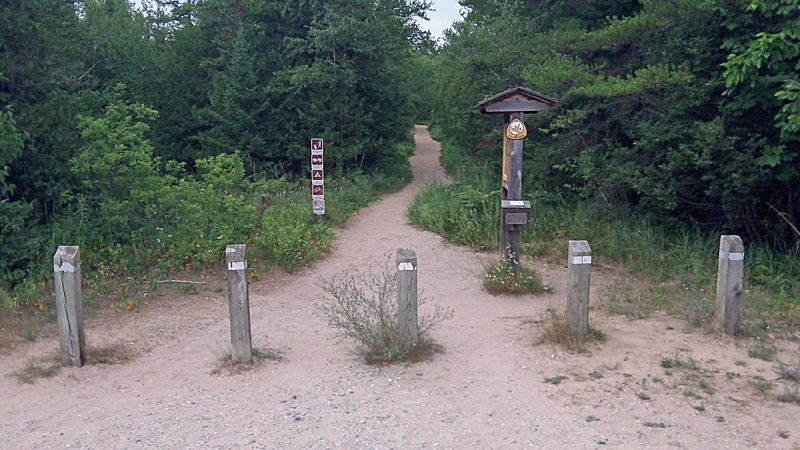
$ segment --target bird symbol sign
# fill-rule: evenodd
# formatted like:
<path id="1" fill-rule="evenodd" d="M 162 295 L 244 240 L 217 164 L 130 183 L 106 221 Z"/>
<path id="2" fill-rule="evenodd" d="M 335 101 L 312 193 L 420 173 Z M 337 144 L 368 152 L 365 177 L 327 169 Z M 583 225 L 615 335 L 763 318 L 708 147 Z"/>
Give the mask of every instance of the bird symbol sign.
<path id="1" fill-rule="evenodd" d="M 524 123 L 519 119 L 513 119 L 509 124 L 506 131 L 506 137 L 509 139 L 516 140 L 523 139 L 527 134 L 527 130 Z"/>

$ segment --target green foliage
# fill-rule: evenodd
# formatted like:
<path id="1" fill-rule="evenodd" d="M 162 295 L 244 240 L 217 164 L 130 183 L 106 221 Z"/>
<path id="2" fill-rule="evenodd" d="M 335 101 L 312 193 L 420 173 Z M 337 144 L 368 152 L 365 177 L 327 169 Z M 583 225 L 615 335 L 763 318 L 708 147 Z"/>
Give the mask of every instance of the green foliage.
<path id="1" fill-rule="evenodd" d="M 208 96 L 209 104 L 198 110 L 203 126 L 196 136 L 206 153 L 241 151 L 260 169 L 275 173 L 301 173 L 308 167 L 305 153 L 310 135 L 326 139 L 326 170 L 333 172 L 372 167 L 382 158 L 382 150 L 403 138 L 411 117 L 410 95 L 412 89 L 404 72 L 412 64 L 409 44 L 415 42 L 418 31 L 411 19 L 425 11 L 422 2 L 395 2 L 391 6 L 369 0 L 359 0 L 337 5 L 321 1 L 286 4 L 282 2 L 250 2 L 231 8 L 230 1 L 206 0 L 198 5 L 199 20 L 221 30 L 212 36 L 219 54 L 208 59 L 212 88 Z"/>
<path id="2" fill-rule="evenodd" d="M 424 312 L 424 305 L 429 302 L 420 296 L 418 303 L 423 312 L 418 313 L 419 327 L 419 342 L 405 342 L 402 338 L 397 321 L 397 274 L 392 259 L 392 255 L 388 254 L 381 267 L 371 268 L 365 272 L 346 273 L 320 282 L 325 294 L 323 302 L 317 305 L 318 313 L 328 320 L 329 326 L 337 329 L 344 337 L 354 339 L 362 346 L 359 351 L 366 361 L 373 362 L 396 361 L 422 357 L 431 352 L 434 347 L 430 335 L 431 330 L 442 321 L 452 316 L 452 312 L 443 307 L 435 306 L 432 311 Z"/>
<path id="3" fill-rule="evenodd" d="M 538 294 L 551 291 L 552 287 L 544 284 L 541 279 L 538 273 L 526 267 L 518 266 L 518 272 L 515 276 L 510 262 L 503 261 L 498 263 L 492 264 L 485 268 L 485 274 L 483 278 L 483 286 L 490 294 Z"/>
<path id="4" fill-rule="evenodd" d="M 426 185 L 412 202 L 408 210 L 408 215 L 412 224 L 435 232 L 456 243 L 484 249 L 490 248 L 497 240 L 497 217 L 499 217 L 499 208 L 497 200 L 497 192 L 487 192 L 468 185 L 443 185 L 437 182 L 433 182 Z"/>
<path id="5" fill-rule="evenodd" d="M 26 274 L 27 263 L 31 256 L 32 248 L 24 231 L 28 228 L 27 223 L 31 210 L 30 205 L 20 201 L 10 201 L 16 187 L 7 181 L 8 165 L 21 156 L 26 134 L 18 132 L 12 112 L 7 108 L 5 111 L 0 110 L 0 283 L 20 281 Z"/>
<path id="6" fill-rule="evenodd" d="M 447 165 L 451 159 L 467 160 L 465 165 L 497 172 L 501 145 L 499 117 L 481 115 L 473 108 L 476 102 L 511 85 L 524 85 L 556 97 L 561 102 L 548 112 L 528 116 L 529 142 L 535 142 L 535 151 L 525 151 L 523 191 L 546 190 L 645 212 L 659 222 L 741 234 L 747 242 L 758 242 L 786 252 L 799 240 L 791 225 L 798 222 L 797 129 L 797 3 L 792 1 L 725 2 L 692 0 L 633 2 L 598 2 L 581 9 L 563 2 L 536 2 L 537 8 L 520 9 L 514 1 L 494 2 L 467 2 L 473 7 L 431 59 L 438 69 L 434 79 L 438 96 L 432 122 L 436 135 L 455 147 L 457 155 L 442 158 L 450 174 L 461 176 Z"/>
<path id="7" fill-rule="evenodd" d="M 659 226 L 651 216 L 597 202 L 566 200 L 548 192 L 528 191 L 524 197 L 531 201 L 532 212 L 528 230 L 522 233 L 523 254 L 563 256 L 569 239 L 586 239 L 591 243 L 594 256 L 623 264 L 629 269 L 647 278 L 654 284 L 645 292 L 635 292 L 624 286 L 612 286 L 606 296 L 606 307 L 615 313 L 641 317 L 656 309 L 664 310 L 684 319 L 689 327 L 706 327 L 712 323 L 719 237 L 694 230 Z M 450 241 L 492 251 L 498 248 L 499 194 L 482 178 L 469 180 L 464 177 L 465 183 L 449 185 L 434 184 L 424 187 L 409 207 L 408 214 L 412 223 L 440 234 Z M 760 246 L 751 245 L 745 263 L 746 284 L 749 288 L 752 301 L 743 303 L 744 334 L 757 336 L 766 325 L 789 331 L 800 325 L 800 304 L 796 301 L 800 288 L 800 262 L 792 255 L 784 255 Z"/>
<path id="8" fill-rule="evenodd" d="M 758 340 L 752 344 L 748 350 L 748 356 L 752 358 L 761 359 L 765 361 L 773 361 L 777 354 L 777 349 L 776 345 L 769 343 L 761 342 Z"/>
<path id="9" fill-rule="evenodd" d="M 614 314 L 623 315 L 630 318 L 641 319 L 646 318 L 650 316 L 655 306 L 646 296 L 639 292 L 635 292 L 631 286 L 626 283 L 617 281 L 606 289 L 604 301 L 604 307 L 609 313 Z"/>
<path id="10" fill-rule="evenodd" d="M 253 251 L 266 262 L 292 269 L 324 253 L 331 235 L 330 222 L 339 223 L 380 193 L 399 188 L 410 178 L 408 130 L 411 116 L 413 49 L 429 45 L 413 20 L 429 7 L 422 1 L 377 2 L 365 0 L 340 5 L 314 0 L 304 2 L 204 0 L 180 3 L 156 1 L 139 10 L 126 0 L 93 0 L 77 3 L 52 0 L 10 0 L 0 10 L 0 272 L 0 297 L 5 311 L 25 304 L 21 291 L 51 273 L 48 260 L 56 245 L 80 244 L 89 285 L 105 293 L 115 291 L 114 277 L 203 267 L 220 260 L 226 242 L 251 242 L 263 246 Z M 318 218 L 309 213 L 309 192 L 298 180 L 307 180 L 309 136 L 325 137 L 329 216 Z M 260 193 L 291 191 L 295 201 L 261 205 Z"/>
<path id="11" fill-rule="evenodd" d="M 800 67 L 800 52 L 797 42 L 800 37 L 800 5 L 793 1 L 777 0 L 755 0 L 728 6 L 727 12 L 732 16 L 724 22 L 732 30 L 753 32 L 755 39 L 751 35 L 737 39 L 731 38 L 726 40 L 724 48 L 731 51 L 724 64 L 725 94 L 732 98 L 727 107 L 738 117 L 753 114 L 763 114 L 773 117 L 773 125 L 780 133 L 764 133 L 766 137 L 758 164 L 768 168 L 779 181 L 796 183 L 800 176 L 796 162 L 800 154 L 800 86 L 796 73 Z M 757 28 L 752 23 L 736 20 L 735 13 L 752 15 Z"/>

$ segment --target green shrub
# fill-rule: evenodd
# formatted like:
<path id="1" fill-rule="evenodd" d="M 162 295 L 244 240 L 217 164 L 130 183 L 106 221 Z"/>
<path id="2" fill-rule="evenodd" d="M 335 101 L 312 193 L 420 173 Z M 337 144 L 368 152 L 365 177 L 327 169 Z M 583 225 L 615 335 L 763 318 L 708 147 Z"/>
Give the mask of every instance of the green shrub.
<path id="1" fill-rule="evenodd" d="M 426 312 L 422 309 L 427 302 L 422 296 L 417 300 L 421 310 L 418 314 L 419 324 L 419 342 L 409 343 L 402 340 L 397 322 L 397 274 L 389 253 L 384 261 L 382 267 L 366 272 L 347 273 L 320 282 L 325 294 L 322 303 L 317 304 L 317 312 L 328 320 L 329 326 L 337 329 L 343 337 L 356 340 L 360 345 L 358 352 L 368 362 L 395 361 L 423 357 L 435 348 L 429 332 L 442 321 L 452 316 L 452 312 L 442 306 L 434 306 L 432 311 Z"/>
<path id="2" fill-rule="evenodd" d="M 508 261 L 502 261 L 485 267 L 485 274 L 483 278 L 483 286 L 490 294 L 537 294 L 551 291 L 553 288 L 543 283 L 539 274 L 531 269 L 519 265 L 517 275 L 513 273 L 512 264 Z"/>

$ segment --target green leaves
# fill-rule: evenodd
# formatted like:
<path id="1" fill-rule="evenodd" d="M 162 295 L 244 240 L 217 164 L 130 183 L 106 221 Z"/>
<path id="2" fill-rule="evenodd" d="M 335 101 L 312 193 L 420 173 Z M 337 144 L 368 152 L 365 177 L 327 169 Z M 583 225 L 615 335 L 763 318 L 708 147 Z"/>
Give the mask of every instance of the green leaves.
<path id="1" fill-rule="evenodd" d="M 694 78 L 686 65 L 675 66 L 662 64 L 650 66 L 636 70 L 633 75 L 628 75 L 624 77 L 612 76 L 604 80 L 600 79 L 589 85 L 577 87 L 570 92 L 591 97 L 601 97 L 610 98 L 629 95 L 640 94 L 646 91 L 659 89 L 669 84 L 690 83 Z"/>
<path id="2" fill-rule="evenodd" d="M 791 229 L 774 220 L 771 203 L 797 221 L 800 187 L 798 136 L 800 132 L 800 45 L 800 4 L 795 0 L 775 0 L 736 2 L 696 0 L 597 3 L 579 8 L 565 1 L 539 2 L 530 11 L 520 9 L 517 2 L 503 0 L 490 2 L 468 2 L 473 8 L 436 56 L 439 99 L 433 122 L 435 131 L 459 148 L 460 166 L 467 172 L 477 167 L 497 174 L 501 149 L 500 118 L 479 116 L 472 106 L 484 97 L 518 83 L 560 99 L 558 105 L 548 112 L 525 116 L 531 134 L 526 141 L 524 169 L 525 190 L 542 189 L 568 191 L 582 197 L 622 204 L 655 214 L 665 220 L 674 219 L 739 233 L 752 240 L 769 240 L 778 247 L 794 241 Z"/>

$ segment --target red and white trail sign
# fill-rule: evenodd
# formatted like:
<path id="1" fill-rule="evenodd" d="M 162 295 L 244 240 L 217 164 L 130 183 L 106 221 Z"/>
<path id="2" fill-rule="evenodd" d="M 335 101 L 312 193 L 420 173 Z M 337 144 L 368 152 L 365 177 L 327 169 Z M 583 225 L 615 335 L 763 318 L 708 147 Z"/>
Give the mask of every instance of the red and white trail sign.
<path id="1" fill-rule="evenodd" d="M 311 138 L 311 169 L 312 192 L 312 209 L 314 214 L 321 215 L 325 214 L 323 156 L 324 142 L 322 138 Z"/>

